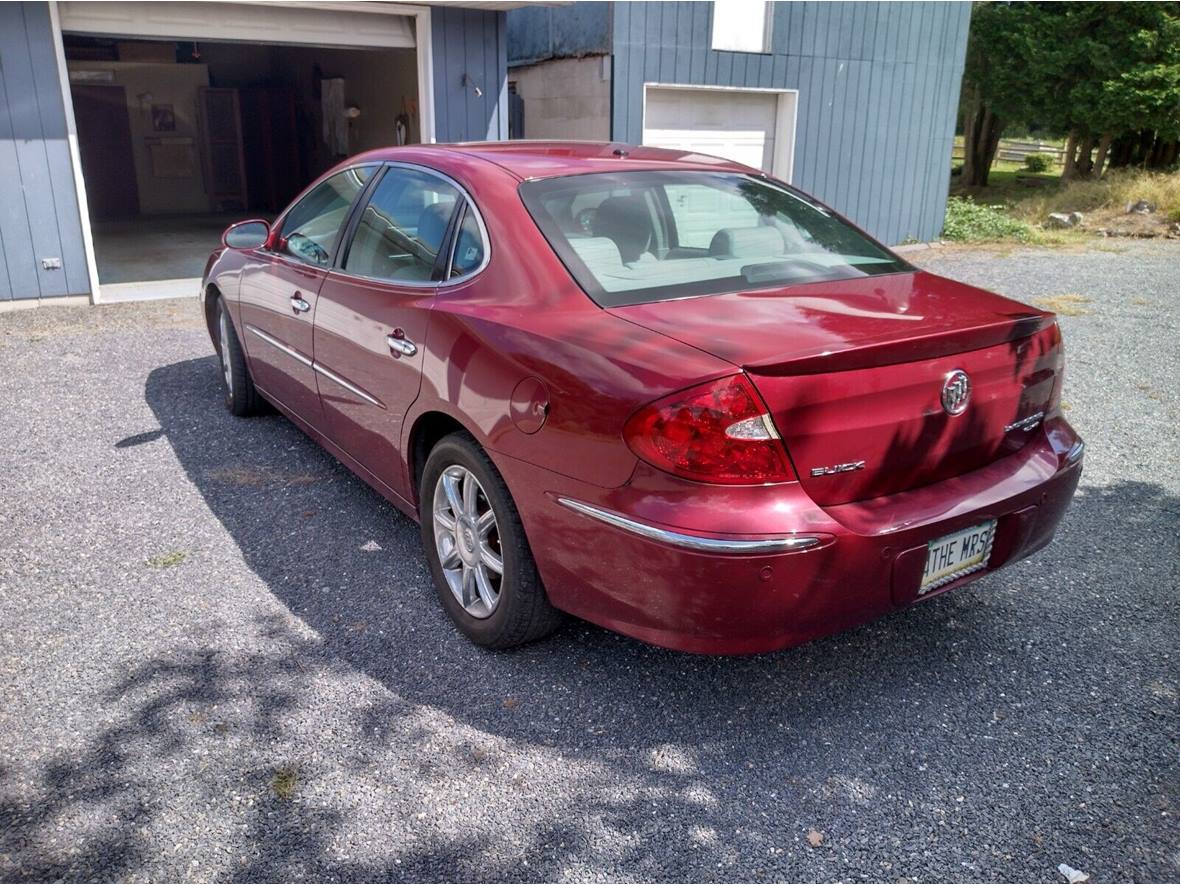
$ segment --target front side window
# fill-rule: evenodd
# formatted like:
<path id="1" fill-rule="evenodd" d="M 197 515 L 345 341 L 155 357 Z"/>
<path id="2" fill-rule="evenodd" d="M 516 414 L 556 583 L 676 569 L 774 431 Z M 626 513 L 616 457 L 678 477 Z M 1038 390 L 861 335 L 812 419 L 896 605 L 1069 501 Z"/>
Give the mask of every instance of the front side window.
<path id="1" fill-rule="evenodd" d="M 443 179 L 425 172 L 401 167 L 390 167 L 376 186 L 368 203 L 362 211 L 344 261 L 343 270 L 357 275 L 390 281 L 425 282 L 432 280 L 435 266 L 452 214 L 461 195 L 455 187 Z"/>
<path id="2" fill-rule="evenodd" d="M 830 211 L 786 185 L 742 173 L 657 171 L 587 174 L 525 182 L 519 189 L 529 213 L 581 287 L 601 306 L 611 306 L 909 271 L 913 268 Z"/>
<path id="3" fill-rule="evenodd" d="M 282 224 L 279 242 L 280 251 L 303 262 L 321 267 L 327 267 L 340 229 L 354 200 L 372 174 L 373 166 L 360 166 L 345 170 L 325 180 L 306 195 L 289 211 Z"/>

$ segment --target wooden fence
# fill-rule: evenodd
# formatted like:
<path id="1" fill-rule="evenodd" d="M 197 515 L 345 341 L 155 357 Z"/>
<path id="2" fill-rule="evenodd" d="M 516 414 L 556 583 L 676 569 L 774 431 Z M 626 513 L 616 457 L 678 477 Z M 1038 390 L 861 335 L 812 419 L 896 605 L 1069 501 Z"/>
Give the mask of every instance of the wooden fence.
<path id="1" fill-rule="evenodd" d="M 1064 165 L 1064 148 L 1057 145 L 1038 141 L 1021 141 L 1005 139 L 1001 139 L 997 150 L 996 159 L 1023 163 L 1026 157 L 1033 154 L 1041 154 L 1046 156 L 1057 165 Z M 952 152 L 952 163 L 959 163 L 964 160 L 965 154 L 962 138 L 956 137 Z"/>

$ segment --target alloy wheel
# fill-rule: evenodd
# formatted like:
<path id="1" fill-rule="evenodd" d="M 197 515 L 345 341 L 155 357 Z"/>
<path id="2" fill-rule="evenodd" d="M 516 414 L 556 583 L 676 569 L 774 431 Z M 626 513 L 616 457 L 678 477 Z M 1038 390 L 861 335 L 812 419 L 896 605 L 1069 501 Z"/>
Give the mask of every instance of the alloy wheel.
<path id="1" fill-rule="evenodd" d="M 442 570 L 450 590 L 467 613 L 476 618 L 488 618 L 499 604 L 504 572 L 503 555 L 496 517 L 486 493 L 473 473 L 461 465 L 452 464 L 443 471 L 435 485 L 432 510 L 435 542 Z"/>
<path id="2" fill-rule="evenodd" d="M 220 358 L 223 375 L 227 388 L 232 394 L 232 377 L 231 360 L 229 351 L 230 331 L 228 315 L 223 306 L 219 312 L 219 320 Z"/>

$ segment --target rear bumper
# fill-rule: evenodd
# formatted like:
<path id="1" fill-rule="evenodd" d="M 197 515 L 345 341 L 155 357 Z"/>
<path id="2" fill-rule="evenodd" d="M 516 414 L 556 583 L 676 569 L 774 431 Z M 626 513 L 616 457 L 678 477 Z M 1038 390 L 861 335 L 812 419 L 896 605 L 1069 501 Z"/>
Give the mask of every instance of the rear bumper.
<path id="1" fill-rule="evenodd" d="M 1075 491 L 1082 468 L 1082 443 L 1065 422 L 1057 418 L 1018 453 L 972 473 L 926 487 L 869 501 L 822 508 L 811 502 L 798 483 L 749 488 L 704 486 L 641 470 L 627 487 L 601 490 L 525 465 L 501 465 L 515 494 L 541 575 L 554 605 L 584 619 L 653 644 L 691 652 L 734 654 L 770 651 L 846 629 L 922 599 L 932 598 L 1023 558 L 1049 543 Z M 928 541 L 991 518 L 998 521 L 988 566 L 920 597 L 918 592 Z"/>

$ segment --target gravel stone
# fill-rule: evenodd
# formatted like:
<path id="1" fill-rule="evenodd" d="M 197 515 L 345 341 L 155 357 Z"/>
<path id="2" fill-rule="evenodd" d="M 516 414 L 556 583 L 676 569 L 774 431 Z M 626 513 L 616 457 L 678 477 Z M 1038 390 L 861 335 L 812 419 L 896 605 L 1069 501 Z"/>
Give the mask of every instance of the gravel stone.
<path id="1" fill-rule="evenodd" d="M 1174 242 L 1132 242 L 1084 251 L 931 249 L 911 258 L 931 270 L 1029 300 L 1064 305 L 1069 416 L 1089 443 L 1083 484 L 1054 544 L 1027 562 L 859 629 L 781 653 L 736 659 L 668 653 L 575 621 L 547 640 L 507 654 L 479 651 L 454 631 L 435 599 L 414 526 L 278 415 L 236 420 L 222 408 L 216 359 L 192 301 L 22 311 L 0 316 L 0 880 L 880 880 L 1059 881 L 1062 862 L 1099 881 L 1180 879 L 1180 647 L 1180 250 Z"/>

